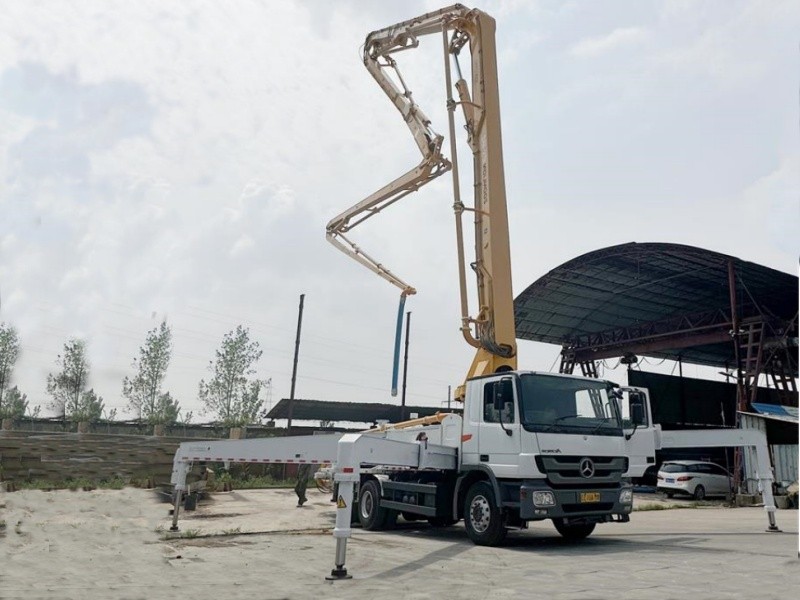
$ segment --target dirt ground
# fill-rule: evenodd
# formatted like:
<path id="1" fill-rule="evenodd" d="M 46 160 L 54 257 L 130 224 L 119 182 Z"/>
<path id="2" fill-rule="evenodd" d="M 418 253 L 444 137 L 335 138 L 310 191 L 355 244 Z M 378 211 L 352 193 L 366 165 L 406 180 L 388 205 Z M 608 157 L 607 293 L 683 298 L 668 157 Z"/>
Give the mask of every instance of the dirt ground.
<path id="1" fill-rule="evenodd" d="M 664 501 L 650 495 L 636 497 L 636 503 L 652 509 L 634 513 L 631 523 L 600 525 L 591 537 L 580 543 L 564 542 L 548 522 L 533 524 L 529 530 L 511 533 L 505 548 L 478 548 L 468 540 L 461 524 L 444 530 L 433 529 L 425 523 L 400 523 L 393 532 L 367 532 L 356 528 L 348 545 L 347 567 L 354 579 L 328 583 L 324 578 L 332 569 L 335 543 L 330 533 L 335 516 L 330 497 L 314 491 L 305 507 L 297 508 L 292 490 L 248 490 L 214 495 L 195 511 L 182 513 L 180 538 L 169 538 L 169 505 L 159 502 L 153 491 L 126 489 L 82 492 L 22 491 L 0 495 L 0 517 L 6 524 L 0 531 L 0 598 L 98 600 L 180 598 L 203 599 L 354 598 L 431 599 L 533 597 L 562 598 L 679 598 L 699 594 L 707 598 L 785 598 L 789 589 L 800 589 L 797 511 L 777 511 L 781 533 L 765 533 L 766 517 L 762 508 L 724 508 L 717 506 L 677 510 L 651 510 Z M 692 505 L 690 501 L 675 500 L 668 504 Z"/>

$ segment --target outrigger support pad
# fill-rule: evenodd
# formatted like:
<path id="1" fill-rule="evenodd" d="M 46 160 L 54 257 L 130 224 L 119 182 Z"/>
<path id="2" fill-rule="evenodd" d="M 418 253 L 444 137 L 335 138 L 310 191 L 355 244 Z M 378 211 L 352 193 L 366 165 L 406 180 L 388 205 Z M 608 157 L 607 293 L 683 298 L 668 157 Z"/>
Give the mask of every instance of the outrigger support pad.
<path id="1" fill-rule="evenodd" d="M 336 580 L 348 579 L 352 579 L 352 575 L 349 575 L 346 568 L 342 567 L 343 568 L 336 568 L 331 571 L 331 575 L 324 579 L 333 581 Z"/>

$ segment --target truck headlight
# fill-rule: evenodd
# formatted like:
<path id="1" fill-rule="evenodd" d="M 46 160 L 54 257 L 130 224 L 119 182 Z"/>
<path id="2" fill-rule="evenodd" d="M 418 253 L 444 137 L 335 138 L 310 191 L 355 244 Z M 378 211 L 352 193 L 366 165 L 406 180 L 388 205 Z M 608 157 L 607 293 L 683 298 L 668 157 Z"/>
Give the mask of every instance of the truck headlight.
<path id="1" fill-rule="evenodd" d="M 625 504 L 631 504 L 633 500 L 633 491 L 630 489 L 626 489 L 621 491 L 619 499 L 620 503 Z"/>
<path id="2" fill-rule="evenodd" d="M 553 492 L 547 491 L 535 491 L 532 496 L 533 504 L 538 507 L 549 506 L 556 506 L 555 498 Z"/>

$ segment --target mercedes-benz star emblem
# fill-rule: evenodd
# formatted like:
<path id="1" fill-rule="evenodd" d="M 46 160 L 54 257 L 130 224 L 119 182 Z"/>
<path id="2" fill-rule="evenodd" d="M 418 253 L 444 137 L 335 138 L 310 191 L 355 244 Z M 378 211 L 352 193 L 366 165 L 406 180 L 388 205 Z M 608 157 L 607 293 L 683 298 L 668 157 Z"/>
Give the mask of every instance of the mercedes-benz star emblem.
<path id="1" fill-rule="evenodd" d="M 582 477 L 587 478 L 591 478 L 595 473 L 595 467 L 593 461 L 589 458 L 582 458 L 579 464 L 579 471 Z"/>

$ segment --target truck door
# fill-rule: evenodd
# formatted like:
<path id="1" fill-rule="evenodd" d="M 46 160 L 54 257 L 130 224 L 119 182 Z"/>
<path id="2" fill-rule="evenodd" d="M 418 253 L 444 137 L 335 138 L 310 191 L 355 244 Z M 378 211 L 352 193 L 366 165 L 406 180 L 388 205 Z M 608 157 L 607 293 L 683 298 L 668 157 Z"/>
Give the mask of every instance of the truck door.
<path id="1" fill-rule="evenodd" d="M 489 466 L 497 477 L 516 477 L 519 471 L 520 439 L 520 420 L 517 395 L 513 376 L 485 382 L 483 390 L 479 431 L 479 455 L 480 462 Z"/>
<path id="2" fill-rule="evenodd" d="M 629 477 L 642 477 L 646 469 L 655 465 L 655 429 L 652 419 L 648 391 L 643 388 L 626 387 L 619 390 L 621 392 L 620 405 L 623 422 L 623 430 L 626 440 L 626 451 L 629 461 L 628 472 L 623 475 Z"/>

